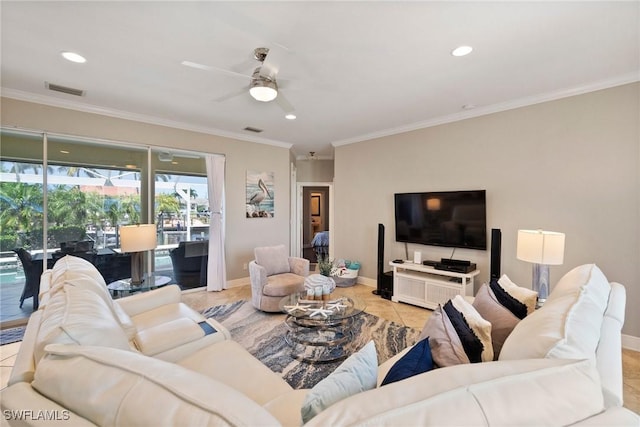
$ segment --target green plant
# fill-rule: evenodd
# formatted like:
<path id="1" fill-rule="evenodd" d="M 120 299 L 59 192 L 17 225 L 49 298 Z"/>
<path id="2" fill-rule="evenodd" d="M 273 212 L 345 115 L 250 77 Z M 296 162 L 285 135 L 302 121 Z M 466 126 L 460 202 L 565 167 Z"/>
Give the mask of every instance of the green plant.
<path id="1" fill-rule="evenodd" d="M 327 256 L 318 259 L 318 268 L 321 275 L 325 276 L 330 277 L 332 271 L 334 267 L 334 261 Z"/>

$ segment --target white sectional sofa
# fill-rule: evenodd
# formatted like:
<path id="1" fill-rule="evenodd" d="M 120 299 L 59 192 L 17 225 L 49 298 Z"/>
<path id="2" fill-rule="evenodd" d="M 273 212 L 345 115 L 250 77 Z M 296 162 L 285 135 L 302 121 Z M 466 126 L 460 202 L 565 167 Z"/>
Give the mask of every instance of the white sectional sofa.
<path id="1" fill-rule="evenodd" d="M 112 301 L 99 274 L 86 261 L 68 256 L 44 274 L 40 309 L 31 316 L 8 387 L 0 392 L 3 421 L 11 425 L 39 425 L 110 426 L 301 425 L 301 405 L 310 390 L 295 390 L 231 339 L 227 330 L 221 324 L 204 318 L 180 302 L 180 292 L 173 286 Z M 553 303 L 553 293 L 543 308 L 521 321 L 506 342 L 502 353 L 514 359 L 441 368 L 350 396 L 325 409 L 308 422 L 308 426 L 379 425 L 640 425 L 639 415 L 622 408 L 622 382 L 620 336 L 625 304 L 624 288 L 619 284 L 598 283 L 600 289 L 609 289 L 605 298 L 601 293 L 591 294 L 589 268 L 583 267 L 583 274 L 568 279 Z M 378 367 L 378 379 L 382 378 L 404 352 Z M 590 321 L 575 324 L 567 320 L 586 315 Z M 588 346 L 581 341 L 586 333 Z"/>

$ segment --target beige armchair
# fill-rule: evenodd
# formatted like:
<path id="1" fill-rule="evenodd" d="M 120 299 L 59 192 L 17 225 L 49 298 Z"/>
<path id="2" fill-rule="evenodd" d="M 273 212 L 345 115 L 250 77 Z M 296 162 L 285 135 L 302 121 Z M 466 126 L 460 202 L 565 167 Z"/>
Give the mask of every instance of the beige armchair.
<path id="1" fill-rule="evenodd" d="M 309 273 L 309 260 L 301 258 L 288 256 L 287 250 L 284 245 L 266 247 L 259 247 L 254 249 L 255 260 L 249 263 L 252 297 L 252 303 L 255 308 L 267 312 L 278 312 L 280 299 L 296 292 L 304 291 L 304 281 Z"/>

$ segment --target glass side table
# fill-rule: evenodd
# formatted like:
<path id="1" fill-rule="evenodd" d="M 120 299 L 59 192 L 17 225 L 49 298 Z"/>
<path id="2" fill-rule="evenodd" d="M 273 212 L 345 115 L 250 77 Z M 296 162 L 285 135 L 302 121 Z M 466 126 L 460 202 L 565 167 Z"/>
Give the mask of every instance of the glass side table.
<path id="1" fill-rule="evenodd" d="M 143 292 L 158 288 L 167 285 L 171 281 L 171 277 L 152 274 L 150 275 L 145 275 L 144 281 L 139 285 L 131 285 L 131 279 L 123 279 L 112 282 L 107 285 L 108 288 L 114 298 L 118 298 L 138 292 Z"/>

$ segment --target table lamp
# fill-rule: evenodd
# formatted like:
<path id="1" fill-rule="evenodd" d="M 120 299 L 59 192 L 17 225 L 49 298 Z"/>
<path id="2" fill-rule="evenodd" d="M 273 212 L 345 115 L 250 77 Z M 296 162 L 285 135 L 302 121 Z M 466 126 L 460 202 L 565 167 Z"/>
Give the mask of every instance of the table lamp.
<path id="1" fill-rule="evenodd" d="M 144 252 L 155 249 L 157 244 L 156 224 L 140 224 L 120 227 L 121 252 L 131 253 L 131 285 L 139 285 L 143 283 L 144 279 Z"/>
<path id="2" fill-rule="evenodd" d="M 562 233 L 539 230 L 518 230 L 517 247 L 517 258 L 521 260 L 533 263 L 533 280 L 532 285 L 534 291 L 538 292 L 538 307 L 542 306 L 546 300 L 548 296 L 550 288 L 549 279 L 549 265 L 559 265 L 563 263 L 565 235 Z"/>

